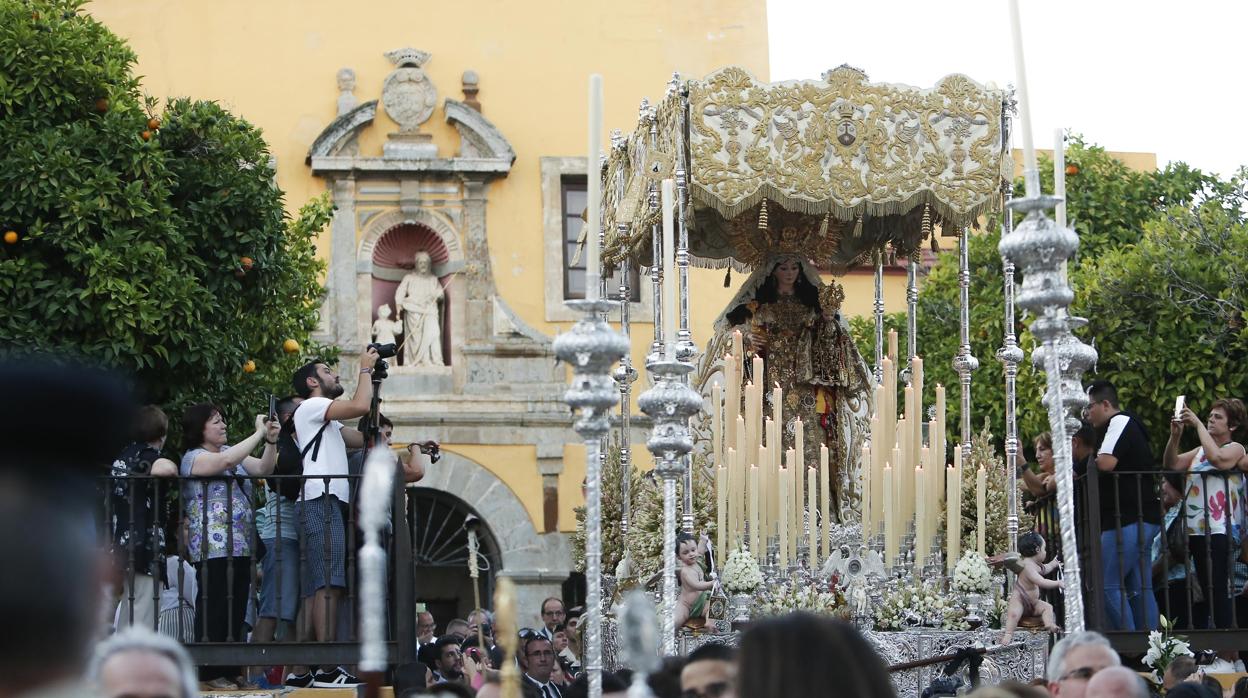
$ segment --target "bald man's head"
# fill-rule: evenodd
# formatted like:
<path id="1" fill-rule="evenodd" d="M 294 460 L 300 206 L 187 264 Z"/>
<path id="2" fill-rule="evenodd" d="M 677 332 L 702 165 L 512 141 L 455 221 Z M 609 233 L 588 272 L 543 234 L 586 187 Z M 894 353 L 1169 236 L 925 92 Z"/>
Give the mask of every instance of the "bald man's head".
<path id="1" fill-rule="evenodd" d="M 1117 666 L 1106 668 L 1096 673 L 1088 682 L 1085 694 L 1086 698 L 1149 698 L 1150 694 L 1147 684 L 1139 674 L 1125 667 Z"/>

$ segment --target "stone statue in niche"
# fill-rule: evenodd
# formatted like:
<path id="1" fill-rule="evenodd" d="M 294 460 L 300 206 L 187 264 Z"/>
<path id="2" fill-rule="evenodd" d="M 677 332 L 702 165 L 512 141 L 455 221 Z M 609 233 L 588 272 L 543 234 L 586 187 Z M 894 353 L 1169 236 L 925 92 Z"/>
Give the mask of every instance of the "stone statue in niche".
<path id="1" fill-rule="evenodd" d="M 421 251 L 414 255 L 415 268 L 402 279 L 395 294 L 395 304 L 403 312 L 403 363 L 405 367 L 424 366 L 444 366 L 442 350 L 441 305 L 444 300 L 444 290 L 432 270 L 432 261 L 429 253 Z"/>
<path id="2" fill-rule="evenodd" d="M 391 319 L 391 307 L 387 304 L 382 304 L 377 307 L 377 318 L 372 327 L 373 341 L 379 344 L 398 343 L 397 335 L 403 333 L 403 322 L 397 319 Z"/>
<path id="3" fill-rule="evenodd" d="M 354 70 L 348 67 L 343 67 L 337 73 L 337 83 L 339 94 L 337 101 L 337 115 L 341 116 L 356 108 L 360 104 L 359 100 L 353 93 L 356 83 L 356 75 Z"/>

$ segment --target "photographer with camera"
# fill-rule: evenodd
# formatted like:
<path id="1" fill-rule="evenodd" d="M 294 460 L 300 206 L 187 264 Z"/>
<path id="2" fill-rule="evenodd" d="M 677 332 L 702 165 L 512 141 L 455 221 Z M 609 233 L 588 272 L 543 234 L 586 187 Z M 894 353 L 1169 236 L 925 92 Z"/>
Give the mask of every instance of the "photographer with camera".
<path id="1" fill-rule="evenodd" d="M 350 496 L 347 448 L 364 448 L 366 437 L 358 430 L 343 426 L 342 421 L 359 418 L 371 412 L 374 397 L 373 372 L 379 358 L 378 347 L 371 345 L 360 354 L 360 372 L 355 392 L 350 400 L 338 400 L 345 392 L 338 374 L 321 362 L 308 363 L 294 373 L 292 388 L 304 400 L 294 412 L 295 440 L 301 450 L 307 449 L 303 457 L 304 482 L 299 516 L 304 548 L 301 576 L 302 597 L 309 600 L 311 635 L 319 642 L 334 641 L 337 636 L 338 607 L 344 596 L 346 584 L 346 525 Z M 302 687 L 344 687 L 359 684 L 359 680 L 339 667 L 287 678 L 287 685 Z"/>

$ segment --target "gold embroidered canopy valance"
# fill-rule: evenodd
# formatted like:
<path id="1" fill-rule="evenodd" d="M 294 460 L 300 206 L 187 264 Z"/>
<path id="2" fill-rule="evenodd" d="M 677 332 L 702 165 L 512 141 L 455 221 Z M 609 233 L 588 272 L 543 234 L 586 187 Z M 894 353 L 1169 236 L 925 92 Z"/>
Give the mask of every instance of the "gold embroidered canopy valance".
<path id="1" fill-rule="evenodd" d="M 626 259 L 649 264 L 652 227 L 658 222 L 657 184 L 684 166 L 691 205 L 686 212 L 691 258 L 701 267 L 752 267 L 756 261 L 740 251 L 743 219 L 756 222 L 766 201 L 773 221 L 781 217 L 791 230 L 820 238 L 810 241 L 819 265 L 846 266 L 889 243 L 906 254 L 921 243 L 920 220 L 925 210 L 938 225 L 967 227 L 998 198 L 1013 169 L 1001 135 L 1005 92 L 985 87 L 962 75 L 947 76 L 930 89 L 869 82 L 863 72 L 846 66 L 826 73 L 823 80 L 761 83 L 742 68 L 727 67 L 701 80 L 675 80 L 661 103 L 643 111 L 638 130 L 615 141 L 604 171 L 604 261 L 613 267 Z"/>

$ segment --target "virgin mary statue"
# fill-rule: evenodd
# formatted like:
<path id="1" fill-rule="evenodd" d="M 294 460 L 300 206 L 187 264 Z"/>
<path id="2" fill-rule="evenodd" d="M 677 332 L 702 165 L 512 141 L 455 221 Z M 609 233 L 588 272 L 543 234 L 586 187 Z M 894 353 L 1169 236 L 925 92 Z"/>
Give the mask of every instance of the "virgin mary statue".
<path id="1" fill-rule="evenodd" d="M 795 419 L 800 417 L 804 426 L 805 464 L 818 465 L 820 445 L 828 446 L 834 497 L 830 502 L 834 519 L 843 522 L 855 519 L 859 501 L 856 454 L 860 452 L 866 436 L 870 410 L 871 384 L 867 365 L 858 352 L 840 308 L 844 293 L 837 283 L 825 284 L 811 262 L 800 254 L 772 254 L 756 268 L 716 322 L 714 345 L 724 347 L 735 329 L 742 332 L 747 356 L 744 379 L 769 388 L 763 392 L 768 402 L 772 399 L 771 386 L 779 385 L 783 392 L 783 448 L 793 448 Z M 765 376 L 751 376 L 750 353 L 763 357 Z"/>

